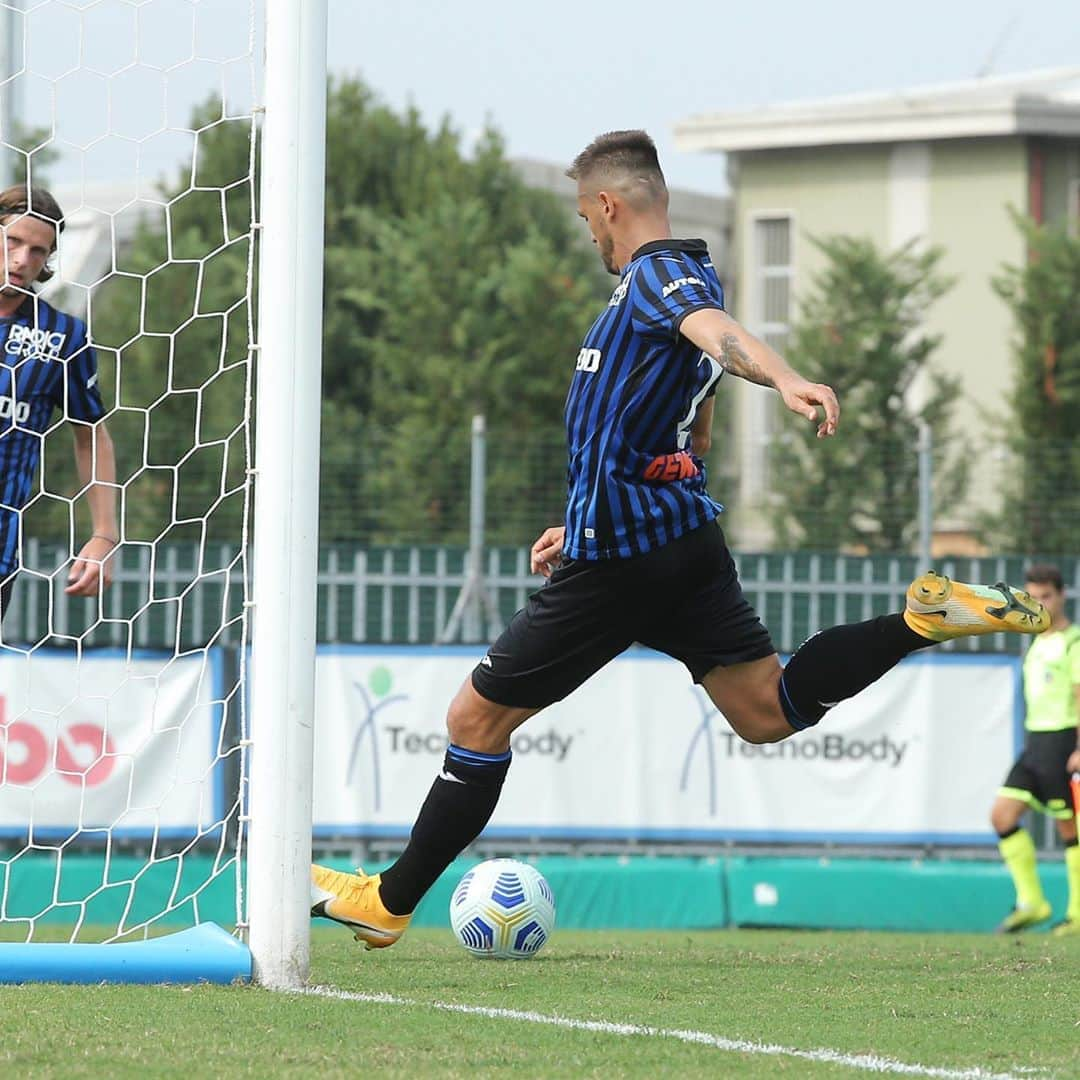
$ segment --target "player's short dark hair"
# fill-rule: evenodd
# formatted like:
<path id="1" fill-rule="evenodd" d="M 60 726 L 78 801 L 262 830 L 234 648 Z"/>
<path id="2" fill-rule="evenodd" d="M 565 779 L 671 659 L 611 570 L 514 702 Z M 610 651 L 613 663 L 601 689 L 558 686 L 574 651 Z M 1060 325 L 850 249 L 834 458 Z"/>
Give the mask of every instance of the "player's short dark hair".
<path id="1" fill-rule="evenodd" d="M 54 227 L 54 252 L 56 245 L 55 238 L 64 230 L 64 215 L 57 201 L 49 191 L 43 188 L 29 186 L 24 183 L 14 185 L 0 192 L 0 220 L 10 217 L 28 215 L 46 222 Z M 51 279 L 53 271 L 44 266 L 37 279 L 44 283 Z"/>
<path id="2" fill-rule="evenodd" d="M 1045 563 L 1030 565 L 1025 574 L 1025 582 L 1042 585 L 1052 585 L 1057 592 L 1064 592 L 1064 581 L 1062 573 L 1059 567 L 1052 564 Z"/>
<path id="3" fill-rule="evenodd" d="M 572 179 L 583 182 L 600 177 L 613 180 L 636 181 L 635 188 L 650 202 L 666 196 L 667 188 L 654 142 L 644 130 L 625 130 L 605 133 L 598 136 L 582 151 L 577 155 L 565 174 Z"/>

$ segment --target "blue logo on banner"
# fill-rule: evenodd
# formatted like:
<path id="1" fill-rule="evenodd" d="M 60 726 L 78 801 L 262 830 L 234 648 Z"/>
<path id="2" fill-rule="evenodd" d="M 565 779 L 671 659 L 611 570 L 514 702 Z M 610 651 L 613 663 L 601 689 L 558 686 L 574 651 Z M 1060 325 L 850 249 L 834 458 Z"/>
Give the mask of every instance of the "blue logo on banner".
<path id="1" fill-rule="evenodd" d="M 354 681 L 353 685 L 361 700 L 363 708 L 359 725 L 354 735 L 346 772 L 345 784 L 352 785 L 361 747 L 365 737 L 369 737 L 371 746 L 370 755 L 374 811 L 381 809 L 381 785 L 379 756 L 378 733 L 375 723 L 376 716 L 390 705 L 408 700 L 408 694 L 390 694 L 394 678 L 388 668 L 379 665 L 369 673 L 366 687 L 361 681 Z"/>
<path id="2" fill-rule="evenodd" d="M 717 774 L 716 749 L 712 724 L 715 719 L 722 718 L 721 714 L 706 694 L 695 687 L 691 691 L 700 710 L 700 721 L 692 733 L 684 759 L 679 788 L 681 793 L 688 790 L 690 769 L 694 759 L 704 753 L 706 763 L 710 817 L 717 814 Z"/>

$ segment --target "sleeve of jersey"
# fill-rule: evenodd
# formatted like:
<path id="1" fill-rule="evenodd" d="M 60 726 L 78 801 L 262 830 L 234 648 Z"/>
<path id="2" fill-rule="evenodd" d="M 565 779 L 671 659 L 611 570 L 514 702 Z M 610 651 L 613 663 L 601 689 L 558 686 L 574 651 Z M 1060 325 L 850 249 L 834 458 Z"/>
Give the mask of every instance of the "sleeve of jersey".
<path id="1" fill-rule="evenodd" d="M 1069 666 L 1070 679 L 1074 686 L 1080 685 L 1080 637 L 1076 637 L 1069 643 L 1066 654 Z"/>
<path id="2" fill-rule="evenodd" d="M 80 322 L 72 336 L 72 348 L 66 360 L 66 400 L 58 403 L 65 408 L 65 418 L 90 423 L 101 419 L 106 413 L 98 382 L 98 370 L 96 352 L 89 343 L 85 325 Z"/>
<path id="3" fill-rule="evenodd" d="M 713 293 L 703 277 L 690 265 L 672 257 L 648 258 L 635 269 L 630 294 L 633 325 L 636 332 L 649 336 L 670 340 L 677 336 L 683 320 L 694 311 L 709 308 L 723 310 L 722 300 Z"/>

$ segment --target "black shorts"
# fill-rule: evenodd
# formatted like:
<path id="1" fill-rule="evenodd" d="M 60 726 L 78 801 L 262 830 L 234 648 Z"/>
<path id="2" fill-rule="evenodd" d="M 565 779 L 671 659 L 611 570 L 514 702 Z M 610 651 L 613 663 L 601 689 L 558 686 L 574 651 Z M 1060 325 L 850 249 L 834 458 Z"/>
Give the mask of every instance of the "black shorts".
<path id="1" fill-rule="evenodd" d="M 515 616 L 472 674 L 473 687 L 485 698 L 501 705 L 539 709 L 562 699 L 636 641 L 684 662 L 696 683 L 717 665 L 727 666 L 768 657 L 776 651 L 763 625 L 741 591 L 734 563 L 717 522 L 711 522 L 655 550 L 630 559 L 566 560 Z"/>
<path id="2" fill-rule="evenodd" d="M 1066 767 L 1067 759 L 1077 747 L 1077 728 L 1067 728 L 1057 731 L 1028 733 L 1024 750 L 1011 769 L 999 794 L 1024 802 L 1036 810 L 1058 819 L 1070 819 L 1074 813 Z"/>

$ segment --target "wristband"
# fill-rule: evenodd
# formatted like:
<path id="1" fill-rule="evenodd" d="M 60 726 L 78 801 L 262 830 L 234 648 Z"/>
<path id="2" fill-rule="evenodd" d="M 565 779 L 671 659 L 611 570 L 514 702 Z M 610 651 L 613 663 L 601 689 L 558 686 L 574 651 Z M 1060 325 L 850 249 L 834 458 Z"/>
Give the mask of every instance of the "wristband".
<path id="1" fill-rule="evenodd" d="M 92 533 L 91 539 L 95 538 L 102 539 L 109 541 L 114 547 L 118 545 L 119 539 L 102 534 Z"/>

